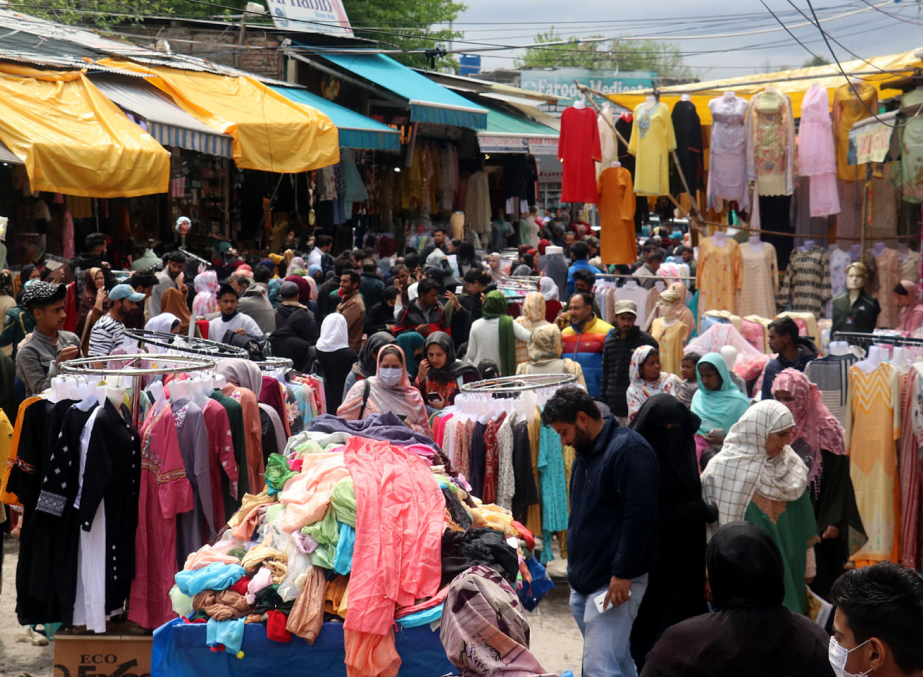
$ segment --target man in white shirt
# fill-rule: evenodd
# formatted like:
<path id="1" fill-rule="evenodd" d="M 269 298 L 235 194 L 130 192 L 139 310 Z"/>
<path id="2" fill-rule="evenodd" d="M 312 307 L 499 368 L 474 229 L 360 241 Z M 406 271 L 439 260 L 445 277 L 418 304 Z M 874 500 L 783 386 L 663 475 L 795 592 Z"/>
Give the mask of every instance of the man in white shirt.
<path id="1" fill-rule="evenodd" d="M 232 286 L 224 283 L 219 290 L 218 297 L 220 315 L 209 322 L 209 339 L 213 341 L 224 342 L 228 332 L 247 335 L 254 339 L 262 339 L 263 333 L 257 323 L 250 317 L 238 311 L 239 296 Z"/>

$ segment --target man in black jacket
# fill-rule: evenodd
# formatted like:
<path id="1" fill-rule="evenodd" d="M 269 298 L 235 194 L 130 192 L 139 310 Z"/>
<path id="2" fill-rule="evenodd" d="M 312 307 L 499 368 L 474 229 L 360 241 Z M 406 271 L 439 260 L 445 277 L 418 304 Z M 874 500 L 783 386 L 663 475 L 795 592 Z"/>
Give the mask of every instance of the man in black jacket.
<path id="1" fill-rule="evenodd" d="M 628 411 L 626 392 L 630 382 L 629 366 L 634 349 L 646 345 L 659 348 L 657 341 L 649 334 L 643 331 L 634 324 L 637 313 L 636 303 L 622 299 L 615 304 L 616 330 L 609 333 L 603 348 L 602 381 L 600 399 L 608 406 L 621 425 L 628 425 Z"/>
<path id="2" fill-rule="evenodd" d="M 583 677 L 638 676 L 629 648 L 631 629 L 647 588 L 648 572 L 656 562 L 658 552 L 660 469 L 655 452 L 638 433 L 620 426 L 611 415 L 603 417 L 595 401 L 582 389 L 570 386 L 558 390 L 547 403 L 542 414 L 542 423 L 553 428 L 560 435 L 563 445 L 573 445 L 576 452 L 572 469 L 570 514 L 567 535 L 571 611 L 584 637 Z"/>
<path id="3" fill-rule="evenodd" d="M 810 337 L 800 337 L 797 324 L 790 317 L 783 317 L 775 320 L 769 324 L 768 335 L 771 352 L 776 354 L 775 358 L 768 362 L 764 371 L 762 386 L 762 399 L 772 399 L 772 386 L 777 375 L 786 368 L 793 368 L 803 372 L 808 363 L 818 357 L 818 351 Z"/>

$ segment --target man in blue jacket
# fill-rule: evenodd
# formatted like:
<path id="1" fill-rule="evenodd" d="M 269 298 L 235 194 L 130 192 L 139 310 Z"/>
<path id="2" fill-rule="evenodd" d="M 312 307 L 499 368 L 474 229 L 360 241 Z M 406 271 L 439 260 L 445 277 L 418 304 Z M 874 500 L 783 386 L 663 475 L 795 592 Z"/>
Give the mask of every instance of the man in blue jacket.
<path id="1" fill-rule="evenodd" d="M 637 677 L 638 673 L 630 652 L 629 636 L 647 587 L 648 572 L 655 563 L 658 553 L 660 472 L 657 456 L 642 436 L 617 424 L 613 416 L 602 416 L 595 401 L 582 389 L 570 386 L 561 389 L 548 401 L 542 414 L 542 423 L 556 430 L 564 445 L 573 445 L 576 451 L 571 478 L 571 507 L 567 535 L 568 557 L 568 580 L 571 586 L 570 607 L 584 638 L 583 677 Z M 597 607 L 597 598 L 601 601 L 602 611 Z"/>
<path id="2" fill-rule="evenodd" d="M 588 270 L 596 274 L 602 274 L 601 270 L 589 264 L 587 260 L 589 249 L 586 243 L 581 241 L 574 244 L 571 249 L 572 263 L 568 271 L 566 294 L 568 298 L 574 294 L 576 289 L 574 277 L 574 272 L 578 270 Z"/>

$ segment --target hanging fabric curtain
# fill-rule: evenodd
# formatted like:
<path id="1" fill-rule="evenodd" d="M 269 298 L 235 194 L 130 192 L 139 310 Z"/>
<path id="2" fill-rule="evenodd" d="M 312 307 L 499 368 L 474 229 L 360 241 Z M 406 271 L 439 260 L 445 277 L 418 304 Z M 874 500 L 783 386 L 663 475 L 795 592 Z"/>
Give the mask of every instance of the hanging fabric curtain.
<path id="1" fill-rule="evenodd" d="M 32 190 L 61 193 L 74 196 L 107 198 L 126 197 L 168 192 L 170 154 L 111 102 L 80 72 L 43 71 L 3 62 L 0 66 L 0 139 L 25 165 Z"/>
<path id="2" fill-rule="evenodd" d="M 296 173 L 313 170 L 336 164 L 339 160 L 338 130 L 328 116 L 312 108 L 295 103 L 249 76 L 234 77 L 162 67 L 148 67 L 124 61 L 101 59 L 98 64 L 144 74 L 148 82 L 167 94 L 179 107 L 211 128 L 232 137 L 232 155 L 238 168 L 284 173 Z"/>

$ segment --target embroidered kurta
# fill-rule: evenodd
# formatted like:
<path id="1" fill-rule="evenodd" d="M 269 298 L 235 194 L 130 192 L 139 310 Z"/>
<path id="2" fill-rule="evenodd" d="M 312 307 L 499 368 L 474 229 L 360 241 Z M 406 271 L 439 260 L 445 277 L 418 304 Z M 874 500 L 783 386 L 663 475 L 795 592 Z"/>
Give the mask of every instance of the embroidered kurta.
<path id="1" fill-rule="evenodd" d="M 636 204 L 631 175 L 624 166 L 603 168 L 598 181 L 600 228 L 600 255 L 603 264 L 633 264 L 637 258 L 637 249 L 634 219 Z"/>
<path id="2" fill-rule="evenodd" d="M 751 101 L 747 116 L 747 159 L 748 179 L 757 182 L 757 188 L 760 196 L 791 195 L 794 189 L 793 175 L 795 147 L 794 140 L 794 123 L 790 97 L 773 90 L 756 94 Z"/>
<path id="3" fill-rule="evenodd" d="M 900 380 L 897 371 L 886 362 L 868 374 L 854 366 L 850 369 L 850 383 L 852 390 L 852 415 L 849 437 L 850 474 L 855 490 L 857 505 L 869 540 L 851 559 L 859 563 L 874 563 L 878 561 L 899 561 L 899 523 L 900 490 L 897 472 L 897 455 L 895 443 L 901 432 L 900 409 Z"/>
<path id="4" fill-rule="evenodd" d="M 776 251 L 772 244 L 764 242 L 761 248 L 755 249 L 748 243 L 744 243 L 740 248 L 742 271 L 742 285 L 737 295 L 737 314 L 741 316 L 755 315 L 765 318 L 773 318 L 775 314 L 775 299 L 779 289 L 779 277 Z"/>
<path id="5" fill-rule="evenodd" d="M 634 181 L 634 190 L 637 195 L 659 196 L 668 194 L 670 190 L 669 184 L 670 152 L 676 149 L 676 140 L 669 108 L 665 103 L 658 103 L 649 109 L 643 102 L 634 109 L 634 123 L 628 149 L 636 158 Z"/>
<path id="6" fill-rule="evenodd" d="M 152 407 L 142 428 L 141 463 L 141 478 L 138 526 L 135 538 L 136 573 L 131 589 L 129 618 L 144 628 L 156 628 L 176 616 L 172 609 L 169 592 L 174 583 L 174 576 L 178 569 L 176 558 L 177 529 L 176 516 L 192 509 L 194 505 L 193 492 L 184 467 L 171 406 L 167 402 L 159 413 Z"/>
<path id="7" fill-rule="evenodd" d="M 923 202 L 923 119 L 918 115 L 910 116 L 900 131 L 901 149 L 901 182 L 902 200 L 917 204 Z M 909 92 L 902 97 L 902 108 L 923 104 L 923 92 L 917 91 Z"/>
<path id="8" fill-rule="evenodd" d="M 749 103 L 744 99 L 736 96 L 728 98 L 721 96 L 710 101 L 709 106 L 713 119 L 710 143 L 709 172 L 707 191 L 707 205 L 709 209 L 721 209 L 723 201 L 736 201 L 742 210 L 747 210 L 749 206 L 746 154 L 747 143 L 746 139 L 745 122 Z"/>
<path id="9" fill-rule="evenodd" d="M 728 239 L 723 247 L 719 247 L 710 236 L 700 241 L 696 279 L 696 286 L 699 291 L 699 306 L 697 316 L 701 319 L 707 310 L 727 310 L 734 315 L 736 311 L 736 296 L 742 285 L 742 267 L 739 246 L 736 241 Z"/>
<path id="10" fill-rule="evenodd" d="M 793 312 L 812 312 L 820 320 L 826 301 L 831 298 L 831 287 L 829 265 L 829 252 L 823 246 L 816 246 L 805 252 L 798 249 L 793 252 L 779 292 L 778 305 L 780 311 L 784 311 L 790 299 Z"/>
<path id="11" fill-rule="evenodd" d="M 663 318 L 656 318 L 652 323 L 651 334 L 658 343 L 662 370 L 681 377 L 681 364 L 685 339 L 689 334 L 689 330 L 684 323 L 677 320 L 675 324 L 668 326 L 664 325 Z"/>
<path id="12" fill-rule="evenodd" d="M 596 113 L 590 107 L 578 108 L 571 106 L 562 113 L 558 150 L 558 159 L 562 162 L 563 172 L 561 202 L 580 202 L 596 204 L 597 199 L 595 162 L 601 161 L 601 147 Z"/>

